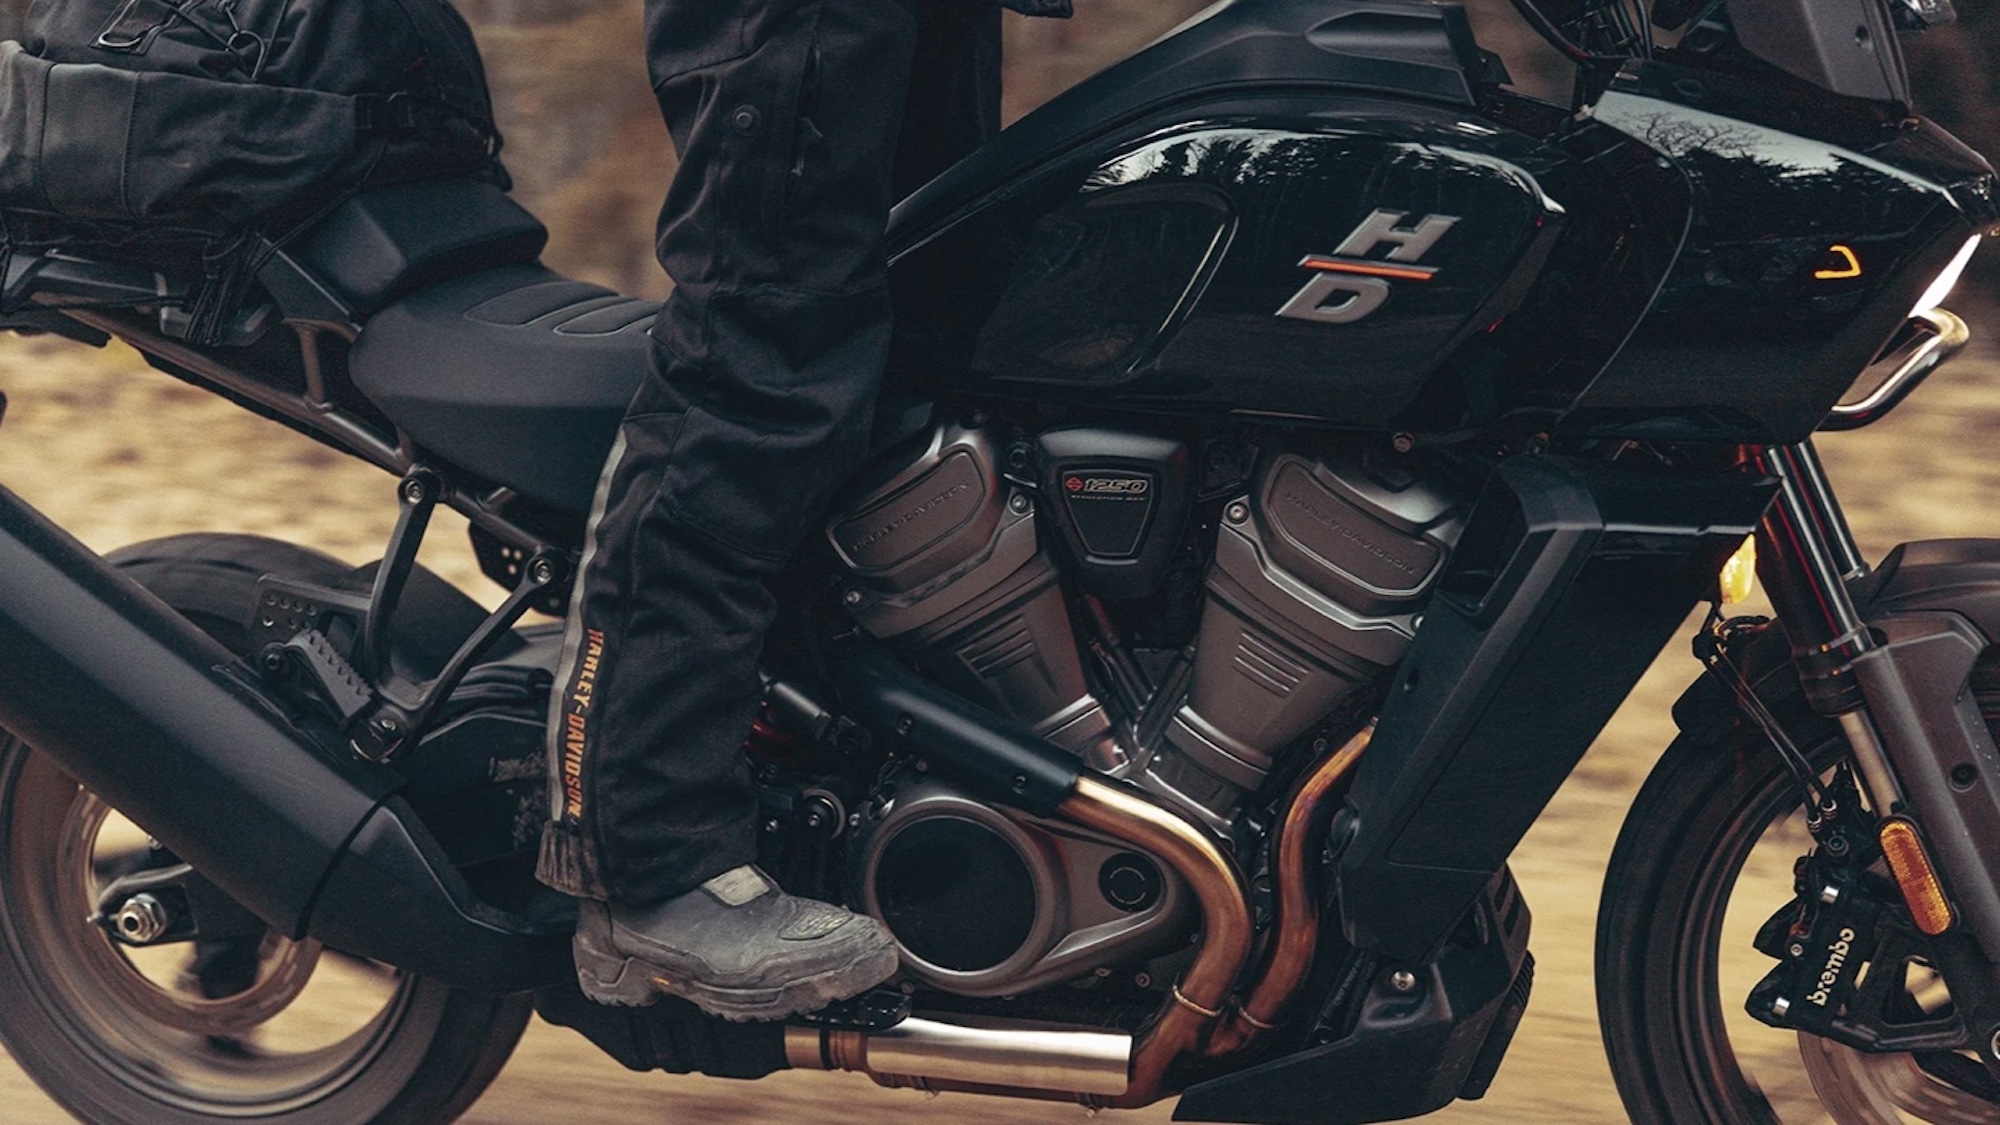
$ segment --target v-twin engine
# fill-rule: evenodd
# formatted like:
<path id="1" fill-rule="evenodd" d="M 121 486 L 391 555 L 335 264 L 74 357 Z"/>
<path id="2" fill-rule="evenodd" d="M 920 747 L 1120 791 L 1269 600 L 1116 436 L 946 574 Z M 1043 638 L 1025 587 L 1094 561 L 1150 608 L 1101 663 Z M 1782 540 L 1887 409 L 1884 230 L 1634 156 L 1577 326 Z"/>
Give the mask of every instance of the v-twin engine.
<path id="1" fill-rule="evenodd" d="M 1247 799 L 1261 788 L 1281 752 L 1402 659 L 1430 590 L 1460 530 L 1458 497 L 1430 481 L 1346 458 L 1265 455 L 1242 493 L 1219 505 L 1196 640 L 1135 714 L 1118 714 L 1101 636 L 1080 644 L 1077 612 L 1086 598 L 1146 598 L 1189 536 L 1196 499 L 1183 443 L 1127 430 L 1070 427 L 1004 446 L 988 428 L 939 426 L 922 452 L 894 465 L 826 529 L 847 574 L 846 607 L 859 625 L 958 693 L 1010 717 L 1098 769 L 1148 790 L 1224 836 Z M 1168 950 L 1184 937 L 1186 892 L 1167 866 L 1102 838 L 980 802 L 936 778 L 912 774 L 890 781 L 869 812 L 854 854 L 856 897 L 897 936 L 913 976 L 959 995 L 1009 995 Z"/>

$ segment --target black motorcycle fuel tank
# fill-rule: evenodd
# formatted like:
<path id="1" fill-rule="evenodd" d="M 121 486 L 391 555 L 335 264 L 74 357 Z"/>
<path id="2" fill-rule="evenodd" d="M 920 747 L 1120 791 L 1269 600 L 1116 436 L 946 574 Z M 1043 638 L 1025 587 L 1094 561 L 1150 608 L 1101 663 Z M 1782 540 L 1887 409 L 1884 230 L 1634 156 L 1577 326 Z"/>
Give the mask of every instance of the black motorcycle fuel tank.
<path id="1" fill-rule="evenodd" d="M 1345 425 L 1376 426 L 1410 410 L 1445 357 L 1518 304 L 1561 224 L 1563 211 L 1539 181 L 1566 159 L 1534 137 L 1488 121 L 1475 104 L 1490 61 L 1473 43 L 1462 11 L 1450 5 L 1239 0 L 1044 107 L 900 207 L 891 229 L 900 332 L 891 376 L 948 391 L 1198 413 L 1218 410 L 1315 418 Z"/>

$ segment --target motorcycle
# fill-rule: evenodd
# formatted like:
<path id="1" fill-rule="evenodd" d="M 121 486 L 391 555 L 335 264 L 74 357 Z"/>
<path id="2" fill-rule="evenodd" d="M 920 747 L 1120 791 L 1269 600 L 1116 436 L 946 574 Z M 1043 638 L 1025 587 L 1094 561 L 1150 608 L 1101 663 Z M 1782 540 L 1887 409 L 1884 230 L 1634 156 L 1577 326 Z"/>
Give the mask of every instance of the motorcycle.
<path id="1" fill-rule="evenodd" d="M 1699 678 L 1674 711 L 1681 732 L 1631 809 L 1607 876 L 1597 958 L 1604 1034 L 1625 1106 L 1638 1122 L 1993 1121 L 2000 1112 L 2000 674 L 2000 541 L 1909 543 L 1870 567 L 1849 534 L 1811 438 L 1883 418 L 1969 339 L 1943 302 L 1999 213 L 1987 162 L 1910 111 L 1898 34 L 1948 21 L 1940 0 L 1523 3 L 1522 14 L 1578 66 L 1573 107 L 1517 95 L 1458 7 L 1391 0 L 1234 0 L 1049 104 L 900 204 L 891 227 L 898 337 L 868 465 L 782 581 L 760 715 L 745 744 L 760 785 L 761 863 L 792 891 L 844 902 L 883 921 L 903 958 L 893 985 L 786 1024 L 724 1024 L 675 999 L 632 1011 L 587 1003 L 567 957 L 574 906 L 533 880 L 534 844 L 562 777 L 565 732 L 544 730 L 562 631 L 527 614 L 563 612 L 597 472 L 645 363 L 651 306 L 542 268 L 543 227 L 490 183 L 447 180 L 372 188 L 261 254 L 234 319 L 191 333 L 186 278 L 80 252 L 16 253 L 6 261 L 0 327 L 131 344 L 153 366 L 395 474 L 399 519 L 379 563 L 357 570 L 300 547 L 238 534 L 177 536 L 97 557 L 10 492 L 0 498 L 0 1040 L 50 1095 L 87 1121 L 449 1121 L 502 1067 L 532 1012 L 582 1032 L 627 1067 L 754 1078 L 785 1068 L 860 1071 L 885 1085 L 1130 1107 L 1178 1096 L 1183 1120 L 1340 1125 L 1411 1118 L 1486 1092 L 1531 998 L 1530 916 L 1506 860 L 1642 672 L 1704 601 Z M 509 592 L 491 612 L 415 563 L 440 504 L 468 516 L 482 569 Z M 1728 616 L 1754 573 L 1777 617 Z"/>

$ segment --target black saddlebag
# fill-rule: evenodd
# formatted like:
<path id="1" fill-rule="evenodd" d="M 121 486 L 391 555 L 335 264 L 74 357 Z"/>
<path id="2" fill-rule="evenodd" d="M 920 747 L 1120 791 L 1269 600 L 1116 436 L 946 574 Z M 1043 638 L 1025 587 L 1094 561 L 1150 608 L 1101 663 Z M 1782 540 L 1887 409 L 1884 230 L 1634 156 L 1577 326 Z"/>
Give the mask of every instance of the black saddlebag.
<path id="1" fill-rule="evenodd" d="M 213 302 L 220 274 L 246 272 L 230 258 L 255 232 L 276 243 L 361 188 L 443 176 L 474 177 L 505 185 L 484 71 L 470 29 L 446 0 L 33 0 L 22 41 L 0 43 L 0 219 L 14 248 L 78 247 L 165 267 L 200 267 Z"/>

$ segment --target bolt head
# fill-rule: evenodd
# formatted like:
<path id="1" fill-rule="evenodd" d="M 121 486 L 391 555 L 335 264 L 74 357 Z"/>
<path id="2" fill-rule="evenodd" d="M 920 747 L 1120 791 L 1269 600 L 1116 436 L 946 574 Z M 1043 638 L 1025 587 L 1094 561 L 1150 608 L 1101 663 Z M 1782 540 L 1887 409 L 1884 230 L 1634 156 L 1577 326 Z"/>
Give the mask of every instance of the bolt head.
<path id="1" fill-rule="evenodd" d="M 1989 1051 L 1992 1057 L 1996 1059 L 2000 1059 L 2000 1029 L 1996 1029 L 1989 1041 Z"/>
<path id="2" fill-rule="evenodd" d="M 1016 493 L 1009 499 L 1009 508 L 1014 514 L 1024 515 L 1032 511 L 1032 501 L 1024 494 Z"/>
<path id="3" fill-rule="evenodd" d="M 539 586 L 547 586 L 556 579 L 556 568 L 551 560 L 537 557 L 529 565 L 527 574 L 530 581 Z"/>
<path id="4" fill-rule="evenodd" d="M 846 605 L 851 606 L 859 605 L 863 601 L 864 595 L 857 589 L 850 589 L 844 594 L 843 599 Z"/>
<path id="5" fill-rule="evenodd" d="M 1805 947 L 1800 943 L 1795 942 L 1789 946 L 1788 951 L 1789 955 L 1796 958 L 1804 955 L 1805 951 Z"/>
<path id="6" fill-rule="evenodd" d="M 1412 992 L 1416 989 L 1418 982 L 1416 975 L 1408 970 L 1396 970 L 1389 975 L 1387 982 L 1390 988 L 1397 993 L 1407 994 Z"/>
<path id="7" fill-rule="evenodd" d="M 1225 517 L 1231 524 L 1241 524 L 1249 518 L 1249 510 L 1246 504 L 1238 502 L 1230 504 L 1225 512 Z"/>
<path id="8" fill-rule="evenodd" d="M 1820 890 L 1819 900 L 1823 905 L 1834 905 L 1839 901 L 1841 894 L 1839 887 L 1828 885 Z"/>
<path id="9" fill-rule="evenodd" d="M 424 482 L 417 478 L 408 478 L 401 484 L 401 495 L 404 501 L 412 504 L 421 503 L 427 498 L 429 490 Z"/>
<path id="10" fill-rule="evenodd" d="M 1787 1014 L 1791 1006 L 1791 1002 L 1786 998 L 1781 997 L 1773 1000 L 1770 1011 L 1774 1017 L 1782 1018 Z"/>
<path id="11" fill-rule="evenodd" d="M 1412 451 L 1416 445 L 1416 437 L 1408 433 L 1397 433 L 1392 439 L 1392 445 L 1397 453 L 1406 454 Z"/>

